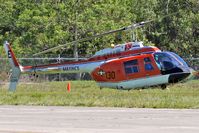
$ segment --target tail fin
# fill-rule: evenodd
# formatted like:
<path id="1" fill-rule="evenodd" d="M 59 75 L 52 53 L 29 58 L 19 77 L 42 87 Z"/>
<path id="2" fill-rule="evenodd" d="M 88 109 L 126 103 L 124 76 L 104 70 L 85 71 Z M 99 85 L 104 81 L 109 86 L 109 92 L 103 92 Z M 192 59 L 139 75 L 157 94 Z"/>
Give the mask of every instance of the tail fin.
<path id="1" fill-rule="evenodd" d="M 12 68 L 12 72 L 10 78 L 9 92 L 10 91 L 14 91 L 16 90 L 16 86 L 18 82 L 21 72 L 20 65 L 17 60 L 14 53 L 11 48 L 11 47 L 7 41 L 4 43 L 4 47 L 9 60 L 9 62 Z"/>

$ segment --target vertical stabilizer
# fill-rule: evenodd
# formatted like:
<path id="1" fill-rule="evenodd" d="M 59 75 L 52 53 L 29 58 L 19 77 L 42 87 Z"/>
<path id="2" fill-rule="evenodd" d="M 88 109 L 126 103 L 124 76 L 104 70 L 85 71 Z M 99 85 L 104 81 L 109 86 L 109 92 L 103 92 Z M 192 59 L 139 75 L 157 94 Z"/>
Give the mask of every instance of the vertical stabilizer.
<path id="1" fill-rule="evenodd" d="M 4 43 L 4 47 L 9 60 L 9 62 L 11 66 L 12 69 L 10 79 L 9 91 L 15 91 L 16 89 L 17 84 L 20 76 L 21 71 L 20 66 L 14 54 L 14 53 L 11 48 L 8 42 L 7 41 Z"/>

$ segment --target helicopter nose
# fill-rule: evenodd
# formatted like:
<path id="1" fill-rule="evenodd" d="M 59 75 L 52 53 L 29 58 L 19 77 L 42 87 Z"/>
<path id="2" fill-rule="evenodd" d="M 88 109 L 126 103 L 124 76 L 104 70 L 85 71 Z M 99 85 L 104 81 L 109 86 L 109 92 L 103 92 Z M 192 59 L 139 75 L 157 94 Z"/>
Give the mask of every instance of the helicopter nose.
<path id="1" fill-rule="evenodd" d="M 169 83 L 176 83 L 181 81 L 189 77 L 191 73 L 189 72 L 181 72 L 183 73 L 178 73 L 170 74 L 169 79 Z"/>
<path id="2" fill-rule="evenodd" d="M 191 74 L 191 69 L 188 67 L 177 67 L 183 71 L 181 72 L 175 73 L 171 73 L 169 77 L 169 83 L 176 83 L 186 79 L 188 79 L 188 78 Z"/>

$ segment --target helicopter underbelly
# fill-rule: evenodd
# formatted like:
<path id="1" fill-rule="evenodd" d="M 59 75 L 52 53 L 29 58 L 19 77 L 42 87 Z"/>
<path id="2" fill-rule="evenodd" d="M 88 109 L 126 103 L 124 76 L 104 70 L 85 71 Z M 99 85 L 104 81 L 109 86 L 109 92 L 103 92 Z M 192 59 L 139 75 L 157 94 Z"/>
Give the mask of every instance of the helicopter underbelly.
<path id="1" fill-rule="evenodd" d="M 150 77 L 141 78 L 137 79 L 128 80 L 119 82 L 97 82 L 100 87 L 107 87 L 111 88 L 124 89 L 132 89 L 142 87 L 147 87 L 156 85 L 167 84 L 169 83 L 169 77 L 170 75 L 168 74 L 166 75 L 161 75 Z"/>

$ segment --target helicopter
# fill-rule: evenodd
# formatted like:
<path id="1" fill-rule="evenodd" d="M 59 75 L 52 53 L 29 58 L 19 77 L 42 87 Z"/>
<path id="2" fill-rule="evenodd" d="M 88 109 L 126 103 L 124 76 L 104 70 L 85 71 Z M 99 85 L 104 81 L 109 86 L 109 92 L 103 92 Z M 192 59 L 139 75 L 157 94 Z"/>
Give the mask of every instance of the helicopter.
<path id="1" fill-rule="evenodd" d="M 43 74 L 50 73 L 48 74 L 59 73 L 77 73 L 86 72 L 90 73 L 92 78 L 96 81 L 100 88 L 106 87 L 124 90 L 128 90 L 137 88 L 141 88 L 160 85 L 164 89 L 171 83 L 176 83 L 181 81 L 187 78 L 191 74 L 191 70 L 185 61 L 179 56 L 175 53 L 167 51 L 162 51 L 158 48 L 154 46 L 144 46 L 142 42 L 137 41 L 120 44 L 116 45 L 111 48 L 106 48 L 101 50 L 97 52 L 91 57 L 85 60 L 68 62 L 50 64 L 33 66 L 24 66 L 20 65 L 9 43 L 7 41 L 3 44 L 8 57 L 12 70 L 10 80 L 9 91 L 15 91 L 21 74 Z M 146 22 L 141 22 L 125 27 L 115 30 L 110 31 L 90 37 L 71 42 L 64 45 L 60 45 L 56 47 L 43 51 L 34 55 L 34 56 L 46 53 L 53 50 L 58 49 L 66 45 L 89 40 L 94 38 L 99 37 L 117 32 L 128 30 L 133 30 L 143 26 L 152 21 L 144 21 Z"/>

